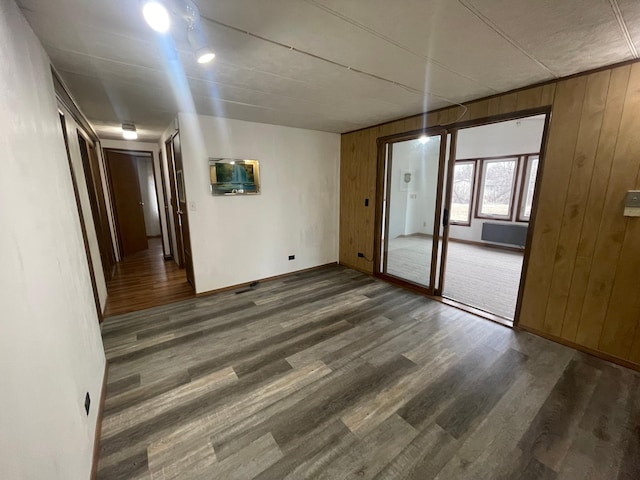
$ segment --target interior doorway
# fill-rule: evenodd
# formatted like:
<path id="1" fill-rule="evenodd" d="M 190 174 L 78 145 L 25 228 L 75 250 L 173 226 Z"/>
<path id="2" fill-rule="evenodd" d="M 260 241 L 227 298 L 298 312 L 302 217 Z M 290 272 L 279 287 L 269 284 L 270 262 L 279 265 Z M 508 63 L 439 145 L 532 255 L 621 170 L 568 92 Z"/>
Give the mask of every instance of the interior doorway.
<path id="1" fill-rule="evenodd" d="M 526 271 L 527 255 L 535 216 L 536 190 L 542 166 L 544 140 L 549 115 L 545 112 L 443 129 L 412 132 L 379 139 L 379 195 L 378 199 L 375 273 L 383 278 L 424 293 L 441 297 L 447 301 L 505 324 L 517 322 L 517 312 Z"/>
<path id="2" fill-rule="evenodd" d="M 159 197 L 166 199 L 169 192 L 166 191 L 164 178 L 158 179 L 158 175 L 162 175 L 163 169 L 161 162 L 156 163 L 153 152 L 104 148 L 104 154 L 108 175 L 120 261 L 116 265 L 114 277 L 108 284 L 109 295 L 105 315 L 115 315 L 143 309 L 192 297 L 194 293 L 193 287 L 187 280 L 187 271 L 172 261 L 172 256 L 166 253 L 164 236 L 171 238 L 168 229 L 163 233 L 160 217 L 167 214 L 168 210 L 160 208 Z"/>
<path id="3" fill-rule="evenodd" d="M 120 255 L 122 259 L 149 248 L 149 239 L 161 237 L 161 230 L 152 153 L 148 152 L 120 151 L 105 148 L 105 155 L 107 162 L 117 230 Z"/>

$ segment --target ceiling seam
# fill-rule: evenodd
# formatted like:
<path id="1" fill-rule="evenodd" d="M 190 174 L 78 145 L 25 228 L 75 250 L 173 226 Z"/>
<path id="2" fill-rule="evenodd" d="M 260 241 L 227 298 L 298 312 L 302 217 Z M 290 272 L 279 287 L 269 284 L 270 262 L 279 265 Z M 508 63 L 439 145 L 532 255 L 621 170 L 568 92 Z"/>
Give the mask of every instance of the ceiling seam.
<path id="1" fill-rule="evenodd" d="M 556 79 L 560 76 L 557 74 L 525 49 L 517 42 L 508 35 L 494 23 L 466 0 L 458 0 L 458 2 L 489 27 L 504 39 L 526 56 L 532 61 L 545 70 Z"/>
<path id="2" fill-rule="evenodd" d="M 351 67 L 347 65 L 295 47 L 262 36 L 208 17 L 201 16 L 201 19 L 243 34 L 247 35 L 251 37 L 286 49 L 348 70 L 377 80 L 382 81 L 423 97 L 428 96 L 434 97 L 455 105 L 459 105 L 464 107 L 464 105 L 441 95 L 414 88 L 410 86 L 366 71 Z"/>
<path id="3" fill-rule="evenodd" d="M 449 72 L 473 82 L 485 88 L 493 91 L 497 93 L 499 91 L 487 85 L 472 77 L 470 77 L 455 70 L 443 63 L 428 56 L 413 50 L 409 47 L 385 35 L 370 27 L 321 3 L 316 0 L 302 0 L 344 21 L 365 31 L 370 34 L 407 52 L 413 55 L 421 58 Z"/>
<path id="4" fill-rule="evenodd" d="M 185 79 L 211 85 L 219 86 L 252 92 L 259 94 L 294 100 L 296 101 L 325 106 L 326 102 L 318 102 L 282 94 L 269 92 L 219 81 L 191 76 L 185 74 Z M 141 68 L 156 73 L 163 73 L 165 70 L 143 65 L 130 63 L 73 50 L 62 50 L 47 42 L 46 45 L 64 52 L 69 52 L 79 56 L 83 56 L 105 62 L 115 63 L 129 67 Z M 312 88 L 326 88 L 325 84 L 315 84 L 297 79 L 286 77 L 269 72 L 249 68 L 230 63 L 218 62 L 224 65 L 230 66 L 234 68 L 243 69 L 266 75 L 271 75 L 286 80 L 308 85 Z M 67 68 L 59 69 L 70 74 L 102 79 L 101 72 L 90 73 L 77 71 Z M 113 80 L 120 83 L 139 86 L 139 83 L 131 80 L 118 79 Z M 376 100 L 382 103 L 393 106 L 399 106 L 399 103 L 390 102 L 376 97 Z M 367 100 L 372 97 L 366 96 Z M 162 88 L 154 86 L 153 88 Z"/>
<path id="5" fill-rule="evenodd" d="M 633 39 L 629 31 L 625 20 L 617 0 L 609 0 L 610 5 L 612 9 L 629 49 L 635 59 L 640 58 L 636 47 L 633 41 Z"/>

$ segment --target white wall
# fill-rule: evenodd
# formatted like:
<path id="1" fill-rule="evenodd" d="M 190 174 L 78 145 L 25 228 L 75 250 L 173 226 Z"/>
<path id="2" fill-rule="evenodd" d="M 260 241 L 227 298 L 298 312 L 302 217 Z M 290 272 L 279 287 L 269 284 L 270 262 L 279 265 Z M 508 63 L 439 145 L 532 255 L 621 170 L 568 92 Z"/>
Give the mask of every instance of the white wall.
<path id="1" fill-rule="evenodd" d="M 458 132 L 456 159 L 472 159 L 510 155 L 518 156 L 524 154 L 539 153 L 541 145 L 545 119 L 543 114 L 538 116 L 463 129 Z M 480 163 L 477 163 L 475 191 L 472 203 L 471 226 L 450 225 L 450 238 L 471 241 L 498 244 L 495 242 L 487 242 L 481 239 L 482 227 L 484 222 L 527 225 L 522 222 L 474 218 L 477 196 L 480 178 Z M 516 180 L 515 196 L 516 200 L 514 218 L 516 218 L 521 186 L 521 178 L 525 173 L 523 168 Z"/>
<path id="2" fill-rule="evenodd" d="M 338 261 L 339 177 L 340 136 L 336 134 L 212 117 L 180 113 L 179 120 L 183 156 L 195 277 L 196 292 L 203 292 Z M 261 194 L 253 196 L 211 196 L 210 189 L 208 157 L 223 157 L 260 160 Z M 295 261 L 287 261 L 290 254 L 296 255 Z"/>
<path id="3" fill-rule="evenodd" d="M 103 149 L 112 149 L 142 151 L 148 151 L 152 152 L 155 171 L 158 176 L 158 180 L 155 185 L 156 189 L 157 200 L 159 207 L 159 215 L 161 232 L 165 251 L 169 253 L 168 232 L 165 216 L 162 212 L 164 212 L 164 200 L 162 190 L 162 185 L 159 178 L 160 173 L 159 154 L 159 149 L 158 144 L 134 141 L 104 139 L 100 141 Z M 115 234 L 115 226 L 112 224 L 112 232 L 114 232 L 114 245 L 116 256 L 118 256 L 117 237 Z M 113 207 L 109 199 L 107 201 L 110 214 L 113 217 Z"/>
<path id="4" fill-rule="evenodd" d="M 98 407 L 105 366 L 105 361 L 89 273 L 47 56 L 35 36 L 12 0 L 0 0 L 0 128 L 3 133 L 0 137 L 3 170 L 0 176 L 0 223 L 6 227 L 0 236 L 0 412 L 0 477 L 8 479 L 33 480 L 86 480 L 90 475 Z M 90 415 L 85 414 L 83 404 L 87 390 L 93 398 Z"/>
<path id="5" fill-rule="evenodd" d="M 158 209 L 158 200 L 156 196 L 156 188 L 154 178 L 153 166 L 151 157 L 137 157 L 137 167 L 142 203 L 143 201 L 143 212 L 145 224 L 145 228 L 147 237 L 153 237 L 161 235 L 159 214 Z"/>
<path id="6" fill-rule="evenodd" d="M 439 163 L 439 142 L 432 138 L 426 145 L 414 140 L 393 144 L 391 190 L 389 224 L 389 238 L 393 239 L 401 235 L 409 235 L 419 233 L 432 235 L 435 218 L 435 206 L 437 190 L 437 179 Z M 403 172 L 412 172 L 411 181 L 407 186 L 403 191 Z"/>

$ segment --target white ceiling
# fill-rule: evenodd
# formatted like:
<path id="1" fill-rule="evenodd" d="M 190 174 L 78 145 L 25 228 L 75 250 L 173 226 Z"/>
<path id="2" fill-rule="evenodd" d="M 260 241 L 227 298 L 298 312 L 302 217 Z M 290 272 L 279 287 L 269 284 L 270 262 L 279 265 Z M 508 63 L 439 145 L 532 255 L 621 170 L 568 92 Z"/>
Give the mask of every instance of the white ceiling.
<path id="1" fill-rule="evenodd" d="M 143 140 L 156 140 L 179 111 L 196 111 L 202 114 L 336 132 L 344 132 L 637 57 L 640 49 L 640 1 L 629 0 L 197 0 L 210 42 L 218 57 L 208 66 L 198 65 L 186 39 L 186 26 L 174 19 L 171 36 L 162 36 L 150 30 L 141 15 L 141 0 L 17 0 L 71 92 L 101 138 L 118 138 L 122 121 L 134 121 Z"/>

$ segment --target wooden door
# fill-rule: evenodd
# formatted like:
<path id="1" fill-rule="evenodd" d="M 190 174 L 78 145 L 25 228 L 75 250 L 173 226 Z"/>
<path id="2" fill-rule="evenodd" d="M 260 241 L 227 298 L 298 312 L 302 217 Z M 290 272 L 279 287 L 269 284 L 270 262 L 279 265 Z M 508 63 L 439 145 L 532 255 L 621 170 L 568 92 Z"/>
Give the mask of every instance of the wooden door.
<path id="1" fill-rule="evenodd" d="M 179 133 L 173 137 L 173 151 L 176 175 L 176 195 L 178 208 L 178 212 L 181 227 L 183 252 L 184 252 L 184 266 L 186 269 L 187 279 L 192 286 L 195 286 L 194 280 L 193 263 L 192 257 L 188 216 L 188 208 L 183 171 L 183 165 L 180 140 Z"/>
<path id="2" fill-rule="evenodd" d="M 139 183 L 136 158 L 130 154 L 109 150 L 105 150 L 109 169 L 114 202 L 118 235 L 120 243 L 120 251 L 122 258 L 148 248 L 143 208 Z"/>
<path id="3" fill-rule="evenodd" d="M 94 147 L 86 141 L 82 134 L 78 131 L 78 136 L 86 184 L 100 252 L 103 269 L 106 280 L 111 280 L 115 263 L 105 199 L 102 184 L 97 155 Z"/>
<path id="4" fill-rule="evenodd" d="M 171 197 L 171 208 L 174 222 L 174 229 L 176 241 L 175 252 L 175 258 L 179 267 L 184 269 L 184 251 L 180 217 L 178 213 L 179 209 L 177 198 L 176 182 L 175 169 L 176 171 L 173 149 L 173 143 L 172 138 L 166 141 L 167 162 L 169 174 Z"/>

